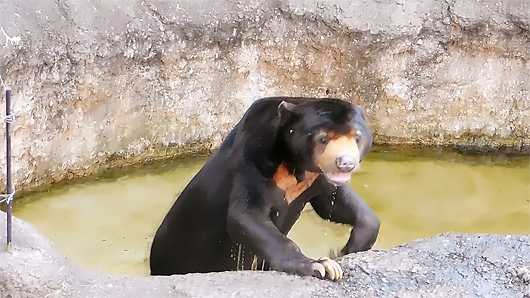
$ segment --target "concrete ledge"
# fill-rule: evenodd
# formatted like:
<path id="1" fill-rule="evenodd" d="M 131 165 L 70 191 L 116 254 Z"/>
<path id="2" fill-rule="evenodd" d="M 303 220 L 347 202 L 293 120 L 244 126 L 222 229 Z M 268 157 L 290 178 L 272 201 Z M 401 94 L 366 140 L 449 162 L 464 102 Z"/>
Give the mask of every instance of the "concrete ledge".
<path id="1" fill-rule="evenodd" d="M 77 297 L 269 297 L 432 297 L 454 298 L 481 297 L 508 297 L 517 298 L 530 297 L 530 236 L 476 235 L 448 233 L 417 241 L 388 250 L 371 251 L 343 257 L 339 261 L 345 272 L 345 278 L 339 282 L 322 281 L 315 278 L 302 278 L 276 272 L 230 272 L 164 277 L 132 277 L 111 275 L 77 267 L 54 249 L 52 244 L 27 223 L 14 217 L 14 244 L 12 253 L 5 252 L 5 233 L 0 234 L 0 297 Z M 0 222 L 5 222 L 5 213 L 0 212 Z"/>

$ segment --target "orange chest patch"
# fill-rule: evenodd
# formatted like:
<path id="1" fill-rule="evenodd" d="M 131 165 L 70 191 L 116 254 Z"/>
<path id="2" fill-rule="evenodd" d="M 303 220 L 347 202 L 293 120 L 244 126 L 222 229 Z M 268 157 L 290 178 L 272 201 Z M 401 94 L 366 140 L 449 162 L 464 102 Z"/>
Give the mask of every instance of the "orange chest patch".
<path id="1" fill-rule="evenodd" d="M 279 188 L 285 191 L 285 198 L 288 203 L 290 203 L 295 200 L 298 196 L 313 184 L 319 174 L 311 172 L 305 172 L 305 179 L 299 183 L 297 181 L 295 176 L 289 173 L 289 172 L 284 164 L 281 164 L 278 168 L 273 177 L 274 180 Z"/>

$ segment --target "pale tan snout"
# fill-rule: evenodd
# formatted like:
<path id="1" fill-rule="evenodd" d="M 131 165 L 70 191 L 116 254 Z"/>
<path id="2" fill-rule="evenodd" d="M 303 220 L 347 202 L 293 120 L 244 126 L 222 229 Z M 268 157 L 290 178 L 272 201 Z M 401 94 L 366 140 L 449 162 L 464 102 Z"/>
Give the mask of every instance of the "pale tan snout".
<path id="1" fill-rule="evenodd" d="M 315 161 L 329 181 L 335 184 L 341 184 L 349 182 L 352 173 L 357 171 L 359 169 L 360 159 L 360 152 L 356 141 L 354 137 L 347 135 L 346 135 L 331 139 L 329 143 L 325 147 L 320 155 L 316 156 Z"/>

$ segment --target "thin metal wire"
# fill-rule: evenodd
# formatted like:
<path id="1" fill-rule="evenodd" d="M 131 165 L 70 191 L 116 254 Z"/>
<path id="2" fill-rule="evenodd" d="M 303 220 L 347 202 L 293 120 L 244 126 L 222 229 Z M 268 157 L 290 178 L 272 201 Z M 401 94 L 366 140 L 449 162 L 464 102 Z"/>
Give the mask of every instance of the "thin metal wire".
<path id="1" fill-rule="evenodd" d="M 16 192 L 13 186 L 13 192 L 8 194 L 0 194 L 0 204 L 4 203 L 9 204 L 13 201 Z"/>
<path id="2" fill-rule="evenodd" d="M 15 115 L 12 113 L 10 113 L 10 114 L 4 117 L 4 120 L 5 122 L 10 124 L 14 122 L 15 120 Z"/>

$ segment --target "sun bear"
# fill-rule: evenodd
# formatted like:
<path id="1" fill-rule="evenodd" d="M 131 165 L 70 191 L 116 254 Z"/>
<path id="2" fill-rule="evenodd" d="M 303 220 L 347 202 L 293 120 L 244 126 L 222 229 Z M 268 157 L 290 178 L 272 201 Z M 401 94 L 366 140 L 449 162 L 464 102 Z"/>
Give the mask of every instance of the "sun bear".
<path id="1" fill-rule="evenodd" d="M 296 244 L 286 236 L 299 217 L 306 203 L 310 203 L 319 216 L 333 222 L 347 224 L 353 227 L 347 244 L 335 254 L 339 256 L 370 249 L 376 240 L 379 232 L 380 222 L 375 212 L 354 192 L 349 183 L 352 174 L 359 170 L 360 163 L 371 150 L 373 138 L 362 108 L 342 100 L 330 98 L 269 97 L 256 100 L 225 139 L 216 153 L 212 155 L 184 189 L 161 223 L 155 234 L 150 251 L 150 265 L 151 275 L 165 275 L 242 270 L 275 270 L 298 275 L 334 280 L 340 279 L 343 273 L 338 263 L 327 257 L 311 259 L 304 255 Z"/>

